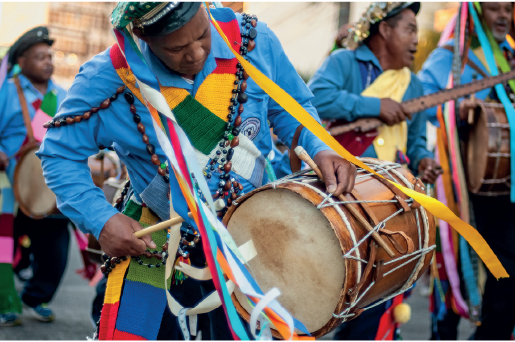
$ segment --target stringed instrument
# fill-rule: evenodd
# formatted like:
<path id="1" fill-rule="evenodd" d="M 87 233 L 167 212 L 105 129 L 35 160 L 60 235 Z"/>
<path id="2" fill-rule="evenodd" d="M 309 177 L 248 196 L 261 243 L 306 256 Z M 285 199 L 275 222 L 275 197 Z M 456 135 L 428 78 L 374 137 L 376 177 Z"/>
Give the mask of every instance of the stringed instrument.
<path id="1" fill-rule="evenodd" d="M 485 78 L 465 84 L 459 85 L 451 89 L 447 89 L 431 94 L 412 99 L 402 102 L 407 111 L 414 114 L 441 104 L 486 89 L 515 78 L 515 69 L 509 72 Z M 341 136 L 350 132 L 355 132 L 365 134 L 385 124 L 377 118 L 362 118 L 350 123 L 342 120 L 338 120 L 330 125 L 328 129 L 329 133 L 338 141 L 343 140 Z"/>

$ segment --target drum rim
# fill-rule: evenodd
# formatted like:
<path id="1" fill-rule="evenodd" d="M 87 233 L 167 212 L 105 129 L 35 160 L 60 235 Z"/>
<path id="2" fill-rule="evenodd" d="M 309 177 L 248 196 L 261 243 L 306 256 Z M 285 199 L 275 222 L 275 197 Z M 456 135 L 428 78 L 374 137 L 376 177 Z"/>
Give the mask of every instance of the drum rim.
<path id="1" fill-rule="evenodd" d="M 237 207 L 253 195 L 259 192 L 274 189 L 283 189 L 291 191 L 295 193 L 316 206 L 317 204 L 302 195 L 299 190 L 301 185 L 297 184 L 285 183 L 274 184 L 270 183 L 246 194 L 236 200 L 237 205 L 232 205 L 224 216 L 222 222 L 226 228 L 229 221 Z M 343 258 L 343 252 L 350 249 L 345 244 L 347 241 L 338 232 L 335 225 L 337 221 L 336 217 L 341 217 L 333 207 L 324 208 L 328 213 L 324 216 L 333 230 L 339 242 Z M 337 318 L 333 316 L 327 323 L 317 330 L 309 333 L 312 337 L 319 338 L 329 333 L 339 326 L 343 322 L 344 318 Z M 342 311 L 345 305 L 345 295 L 350 285 L 350 282 L 344 281 L 341 288 L 340 296 L 333 313 L 338 314 Z M 238 314 L 248 323 L 250 322 L 250 315 L 238 301 L 234 293 L 232 293 L 231 298 Z M 354 276 L 357 272 L 355 264 L 348 259 L 342 258 L 345 266 L 345 280 Z M 283 339 L 279 332 L 275 329 L 271 328 L 272 336 L 279 339 Z M 306 334 L 300 333 L 299 336 L 309 336 Z M 290 185 L 294 185 L 293 189 Z M 317 197 L 320 194 L 316 193 Z"/>
<path id="2" fill-rule="evenodd" d="M 31 151 L 35 149 L 39 151 L 40 143 L 36 141 L 36 142 L 26 144 L 21 148 L 17 154 L 18 156 L 18 161 L 16 165 L 13 178 L 13 182 L 12 186 L 15 198 L 18 203 L 20 210 L 26 215 L 31 218 L 36 220 L 45 218 L 49 216 L 54 213 L 57 209 L 56 199 L 52 209 L 46 214 L 36 214 L 31 212 L 27 207 L 24 202 L 20 200 L 20 194 L 17 186 L 19 179 L 19 171 L 22 163 L 20 161 Z"/>

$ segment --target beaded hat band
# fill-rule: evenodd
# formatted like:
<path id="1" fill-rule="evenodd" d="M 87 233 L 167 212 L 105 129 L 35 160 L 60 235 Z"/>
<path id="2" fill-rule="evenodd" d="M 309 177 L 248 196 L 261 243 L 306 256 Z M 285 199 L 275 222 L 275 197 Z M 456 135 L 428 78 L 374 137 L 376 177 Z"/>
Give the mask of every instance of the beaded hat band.
<path id="1" fill-rule="evenodd" d="M 344 46 L 349 49 L 354 49 L 361 45 L 370 35 L 371 27 L 377 25 L 382 21 L 390 18 L 396 15 L 406 8 L 412 9 L 417 15 L 420 8 L 420 2 L 373 2 L 363 14 L 357 23 L 353 27 L 348 30 L 348 35 L 343 41 Z"/>

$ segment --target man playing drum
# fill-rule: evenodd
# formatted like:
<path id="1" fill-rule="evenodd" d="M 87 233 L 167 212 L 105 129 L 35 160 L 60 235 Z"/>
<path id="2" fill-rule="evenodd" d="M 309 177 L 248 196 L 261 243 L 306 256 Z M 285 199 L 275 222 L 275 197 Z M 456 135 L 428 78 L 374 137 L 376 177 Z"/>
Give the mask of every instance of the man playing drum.
<path id="1" fill-rule="evenodd" d="M 514 205 L 510 200 L 510 190 L 507 186 L 503 193 L 484 192 L 475 193 L 469 192 L 478 231 L 483 235 L 510 275 L 509 279 L 496 280 L 488 270 L 487 277 L 478 327 L 475 334 L 475 339 L 505 340 L 510 339 L 515 325 L 515 316 L 512 311 L 515 301 L 515 281 L 513 277 L 515 273 L 515 252 L 512 245 L 515 240 Z M 471 36 L 470 47 L 467 54 L 467 60 L 461 60 L 463 71 L 460 76 L 462 84 L 490 76 L 493 68 L 499 68 L 499 72 L 507 72 L 512 69 L 514 51 L 507 38 L 512 39 L 507 36 L 513 24 L 513 3 L 483 2 L 468 7 L 469 17 L 474 24 L 474 32 Z M 469 114 L 469 110 L 489 102 L 495 102 L 507 112 L 503 115 L 505 121 L 513 100 L 513 86 L 509 84 L 504 87 L 500 84 L 494 89 L 483 90 L 466 99 L 461 99 L 459 106 L 458 134 L 461 142 L 473 143 L 468 137 L 468 132 L 479 125 L 478 116 Z M 451 39 L 433 51 L 424 64 L 418 76 L 423 84 L 425 93 L 429 94 L 446 89 L 453 65 L 455 39 Z M 442 339 L 457 339 L 457 327 L 460 316 L 451 309 L 449 304 L 445 318 L 432 325 L 438 327 L 434 332 Z M 497 141 L 497 133 L 502 131 L 498 128 L 489 128 L 495 134 L 475 142 L 479 145 L 487 145 L 488 140 Z M 448 113 L 444 109 L 444 116 L 437 115 L 437 107 L 427 111 L 432 121 L 438 125 L 439 118 L 447 117 Z M 473 168 L 480 168 L 479 164 L 474 165 L 474 161 L 470 159 L 469 164 Z M 459 154 L 461 148 L 457 145 L 454 152 Z M 453 290 L 451 296 L 461 295 Z M 469 168 L 468 179 L 471 174 Z M 464 205 L 468 207 L 468 200 Z"/>
<path id="2" fill-rule="evenodd" d="M 426 112 L 417 113 L 412 116 L 400 102 L 424 95 L 420 80 L 409 69 L 413 61 L 418 43 L 416 15 L 420 8 L 420 3 L 393 2 L 395 3 L 372 3 L 360 20 L 349 32 L 344 42 L 347 48 L 334 51 L 327 59 L 308 84 L 315 97 L 313 102 L 321 118 L 338 122 L 351 122 L 363 118 L 378 118 L 387 125 L 364 134 L 349 132 L 350 137 L 339 141 L 350 152 L 357 156 L 378 158 L 382 160 L 408 165 L 426 183 L 434 183 L 440 172 L 431 152 L 426 149 Z M 335 336 L 336 339 L 383 339 L 385 331 L 378 327 L 381 316 L 385 310 L 391 303 L 391 301 L 367 311 L 354 320 L 343 324 Z"/>
<path id="3" fill-rule="evenodd" d="M 59 105 L 65 98 L 67 92 L 50 80 L 53 70 L 51 46 L 53 42 L 46 27 L 36 27 L 22 35 L 9 50 L 10 79 L 2 90 L 6 92 L 0 104 L 1 111 L 0 122 L 0 170 L 6 170 L 11 186 L 17 161 L 13 157 L 27 141 L 27 131 L 24 120 L 25 116 L 28 123 L 40 114 L 50 116 L 54 116 Z M 33 277 L 25 283 L 21 296 L 22 301 L 37 319 L 48 323 L 54 319 L 54 314 L 46 305 L 54 296 L 65 269 L 68 254 L 69 236 L 67 225 L 69 221 L 65 218 L 47 218 L 40 220 L 34 220 L 19 210 L 14 221 L 14 240 L 17 244 L 19 236 L 28 235 L 31 245 Z M 3 189 L 3 211 L 0 231 L 12 230 L 11 221 L 4 218 L 10 210 L 5 210 L 7 205 L 14 209 L 14 198 L 5 192 L 13 189 Z M 19 308 L 11 307 L 12 310 L 0 307 L 0 325 L 11 325 L 20 323 L 13 311 L 20 312 Z M 2 273 L 0 278 L 7 276 L 12 278 L 12 274 Z M 2 285 L 0 294 L 8 289 Z M 2 251 L 7 251 L 7 246 L 1 246 Z M 0 303 L 6 303 L 1 297 Z M 39 196 L 35 192 L 33 196 Z"/>
<path id="4" fill-rule="evenodd" d="M 271 151 L 270 125 L 283 143 L 290 147 L 299 123 L 273 100 L 249 78 L 209 19 L 207 9 L 200 3 L 176 3 L 128 2 L 118 4 L 112 15 L 113 27 L 121 30 L 131 24 L 132 33 L 126 30 L 124 50 L 139 48 L 128 42 L 137 39 L 142 53 L 133 59 L 125 56 L 116 44 L 84 65 L 75 80 L 55 119 L 47 125 L 49 129 L 39 152 L 47 182 L 58 198 L 59 209 L 84 231 L 95 234 L 108 257 L 132 256 L 120 300 L 114 301 L 106 295 L 110 292 L 109 279 L 99 330 L 99 339 L 178 339 L 181 335 L 177 320 L 166 305 L 162 256 L 170 252 L 170 262 L 178 255 L 180 260 L 198 267 L 205 267 L 206 261 L 198 233 L 185 223 L 182 228 L 183 242 L 178 251 L 168 251 L 166 232 L 162 231 L 138 240 L 133 234 L 146 226 L 169 218 L 169 173 L 164 152 L 152 123 L 153 118 L 146 106 L 134 74 L 138 68 L 148 68 L 145 75 L 154 74 L 160 82 L 161 91 L 179 124 L 194 148 L 221 217 L 235 198 L 268 182 L 265 171 L 266 157 Z M 262 72 L 295 98 L 315 119 L 319 117 L 310 102 L 312 96 L 286 56 L 278 39 L 268 27 L 253 16 L 236 14 L 231 9 L 210 9 L 213 15 L 238 51 Z M 110 205 L 88 175 L 87 158 L 96 152 L 100 145 L 113 147 L 127 168 L 130 182 L 119 200 L 124 216 Z M 354 166 L 340 157 L 304 128 L 296 138 L 319 165 L 327 181 L 327 190 L 338 195 L 353 188 L 356 171 Z M 213 281 L 205 281 L 194 284 L 177 270 L 169 285 L 171 293 L 184 305 L 191 306 L 214 290 Z M 210 312 L 211 329 L 201 331 L 205 338 L 207 333 L 211 339 L 231 339 L 222 307 Z M 102 268 L 108 273 L 118 259 L 114 258 Z M 117 325 L 106 324 L 114 319 Z M 145 300 L 138 296 L 145 292 Z"/>

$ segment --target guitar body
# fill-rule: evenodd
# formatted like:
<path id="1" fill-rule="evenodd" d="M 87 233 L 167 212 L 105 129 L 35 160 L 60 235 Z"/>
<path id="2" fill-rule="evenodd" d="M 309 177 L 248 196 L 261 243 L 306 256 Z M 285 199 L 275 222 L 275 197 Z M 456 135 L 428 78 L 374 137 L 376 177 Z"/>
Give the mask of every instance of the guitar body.
<path id="1" fill-rule="evenodd" d="M 378 130 L 374 128 L 368 131 L 364 131 L 357 129 L 349 131 L 339 134 L 332 134 L 335 139 L 348 151 L 355 156 L 361 156 L 367 149 L 371 145 L 378 134 Z M 328 124 L 326 128 L 331 133 L 334 131 L 338 132 L 338 127 L 343 127 L 349 124 L 348 122 L 344 120 L 338 119 Z"/>

